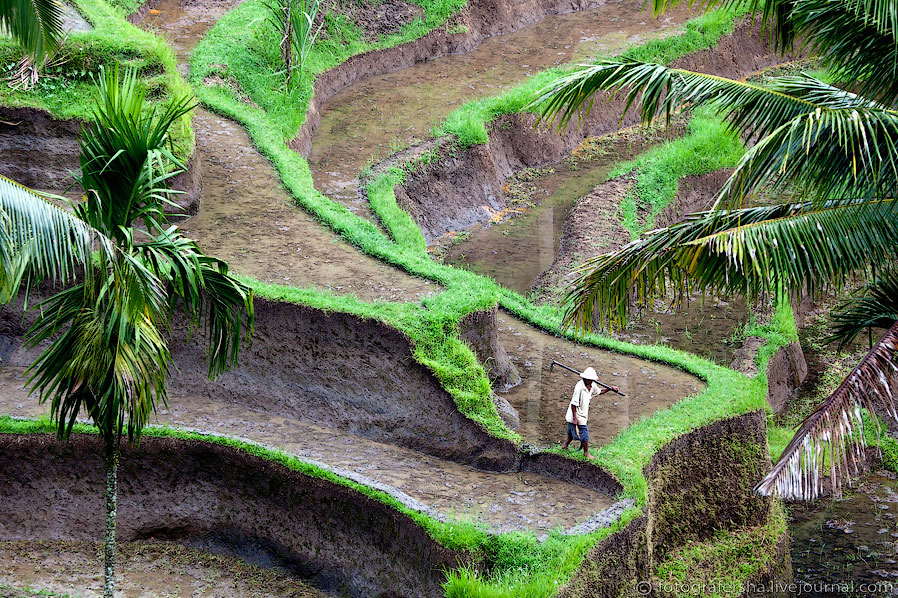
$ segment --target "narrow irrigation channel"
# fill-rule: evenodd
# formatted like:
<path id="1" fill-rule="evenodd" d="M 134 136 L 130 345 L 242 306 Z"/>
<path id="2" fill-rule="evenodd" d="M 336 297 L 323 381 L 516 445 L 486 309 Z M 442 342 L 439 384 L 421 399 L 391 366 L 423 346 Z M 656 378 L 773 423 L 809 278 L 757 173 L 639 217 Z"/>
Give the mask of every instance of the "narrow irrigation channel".
<path id="1" fill-rule="evenodd" d="M 313 136 L 309 162 L 317 188 L 329 197 L 341 202 L 358 214 L 371 218 L 366 197 L 357 190 L 360 171 L 402 148 L 428 137 L 432 127 L 465 101 L 499 93 L 519 83 L 530 75 L 554 66 L 585 61 L 599 55 L 612 55 L 629 45 L 673 31 L 690 16 L 688 9 L 677 7 L 657 20 L 642 9 L 643 3 L 631 0 L 605 2 L 596 8 L 565 14 L 547 16 L 535 24 L 511 33 L 486 39 L 473 51 L 420 63 L 392 73 L 367 77 L 333 95 L 321 108 L 321 122 Z"/>

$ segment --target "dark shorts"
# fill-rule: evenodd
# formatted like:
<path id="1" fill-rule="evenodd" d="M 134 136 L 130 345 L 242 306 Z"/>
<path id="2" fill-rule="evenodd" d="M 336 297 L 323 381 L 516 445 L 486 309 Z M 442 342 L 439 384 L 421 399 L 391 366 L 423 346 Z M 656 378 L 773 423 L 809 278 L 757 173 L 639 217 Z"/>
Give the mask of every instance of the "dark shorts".
<path id="1" fill-rule="evenodd" d="M 577 432 L 579 432 L 579 438 L 581 442 L 589 442 L 589 431 L 587 425 L 582 425 L 576 426 L 576 431 L 574 423 L 567 423 L 567 433 L 571 438 L 577 439 Z"/>

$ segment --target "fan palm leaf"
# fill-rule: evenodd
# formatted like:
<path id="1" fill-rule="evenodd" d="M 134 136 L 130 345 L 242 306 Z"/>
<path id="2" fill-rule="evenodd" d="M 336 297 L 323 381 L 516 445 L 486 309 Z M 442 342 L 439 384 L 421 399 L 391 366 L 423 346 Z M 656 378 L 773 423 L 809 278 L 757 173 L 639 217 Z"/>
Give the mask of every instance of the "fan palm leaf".
<path id="1" fill-rule="evenodd" d="M 898 370 L 895 359 L 898 348 L 898 322 L 894 322 L 888 331 L 827 399 L 822 402 L 802 424 L 770 472 L 761 481 L 755 489 L 762 495 L 775 494 L 787 499 L 812 500 L 821 495 L 826 480 L 837 490 L 846 479 L 858 473 L 864 466 L 864 454 L 865 438 L 862 408 L 871 413 L 885 413 L 894 419 L 898 418 L 890 381 Z"/>

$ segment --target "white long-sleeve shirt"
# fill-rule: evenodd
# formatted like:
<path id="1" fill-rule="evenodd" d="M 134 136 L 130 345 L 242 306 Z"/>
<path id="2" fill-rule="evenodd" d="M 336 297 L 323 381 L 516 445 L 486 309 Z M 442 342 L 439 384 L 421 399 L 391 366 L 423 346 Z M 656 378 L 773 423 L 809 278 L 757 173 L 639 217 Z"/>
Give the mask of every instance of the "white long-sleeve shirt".
<path id="1" fill-rule="evenodd" d="M 577 412 L 578 425 L 587 425 L 588 415 L 591 398 L 600 394 L 600 389 L 599 385 L 593 382 L 591 390 L 587 390 L 582 378 L 575 386 L 573 394 L 566 413 L 566 421 L 573 424 L 573 412 L 571 406 L 576 406 Z"/>

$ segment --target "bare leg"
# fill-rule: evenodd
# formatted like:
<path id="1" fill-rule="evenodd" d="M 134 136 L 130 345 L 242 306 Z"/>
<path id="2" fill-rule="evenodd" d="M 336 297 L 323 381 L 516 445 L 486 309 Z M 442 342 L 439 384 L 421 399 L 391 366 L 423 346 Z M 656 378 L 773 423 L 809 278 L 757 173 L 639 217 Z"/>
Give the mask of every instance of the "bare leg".
<path id="1" fill-rule="evenodd" d="M 573 439 L 573 438 L 569 431 L 567 434 L 566 440 L 563 445 L 562 448 L 563 450 L 567 450 L 570 443 Z"/>
<path id="2" fill-rule="evenodd" d="M 581 444 L 584 452 L 584 456 L 588 459 L 592 458 L 589 452 L 589 441 L 587 441 L 581 442 Z"/>

